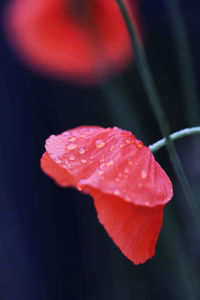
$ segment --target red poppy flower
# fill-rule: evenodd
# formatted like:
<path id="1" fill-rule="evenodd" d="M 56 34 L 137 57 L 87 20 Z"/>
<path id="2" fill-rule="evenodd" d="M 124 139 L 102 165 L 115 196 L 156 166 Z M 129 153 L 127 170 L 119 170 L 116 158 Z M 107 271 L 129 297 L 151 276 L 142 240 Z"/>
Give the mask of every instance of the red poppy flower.
<path id="1" fill-rule="evenodd" d="M 171 181 L 161 167 L 155 160 L 148 147 L 144 146 L 142 142 L 136 139 L 131 133 L 116 127 L 112 128 L 92 127 L 79 127 L 65 132 L 57 136 L 53 135 L 46 141 L 46 151 L 41 160 L 41 166 L 44 172 L 54 179 L 58 184 L 64 187 L 69 186 L 75 187 L 81 191 L 88 193 L 94 198 L 94 204 L 97 211 L 98 218 L 110 236 L 116 244 L 127 257 L 136 264 L 143 263 L 154 255 L 156 243 L 161 229 L 163 214 L 163 207 L 171 198 L 173 194 Z"/>
<path id="2" fill-rule="evenodd" d="M 72 79 L 88 82 L 95 82 L 107 73 L 113 73 L 129 64 L 132 57 L 132 52 L 128 34 L 125 24 L 115 0 L 28 0 L 13 0 L 9 5 L 6 16 L 6 23 L 10 35 L 21 55 L 31 66 L 54 75 L 64 77 L 68 76 Z M 131 3 L 134 5 L 133 14 L 133 21 L 138 33 L 138 16 L 135 0 Z"/>

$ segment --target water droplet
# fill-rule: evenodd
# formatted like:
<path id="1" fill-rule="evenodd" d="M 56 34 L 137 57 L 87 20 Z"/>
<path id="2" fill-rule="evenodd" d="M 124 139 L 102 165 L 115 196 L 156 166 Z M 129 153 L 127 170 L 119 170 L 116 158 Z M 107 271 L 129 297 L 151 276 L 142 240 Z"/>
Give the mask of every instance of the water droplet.
<path id="1" fill-rule="evenodd" d="M 69 138 L 68 139 L 69 142 L 74 142 L 76 139 L 76 137 L 71 137 Z"/>
<path id="2" fill-rule="evenodd" d="M 129 202 L 131 202 L 130 198 L 128 194 L 125 195 L 125 200 Z"/>
<path id="3" fill-rule="evenodd" d="M 124 172 L 128 174 L 129 173 L 129 169 L 127 167 L 126 169 L 125 167 Z"/>
<path id="4" fill-rule="evenodd" d="M 80 147 L 79 152 L 80 156 L 81 155 L 85 153 L 85 149 L 82 147 Z"/>
<path id="5" fill-rule="evenodd" d="M 87 164 L 87 160 L 83 159 L 80 161 L 85 164 L 86 162 Z"/>
<path id="6" fill-rule="evenodd" d="M 126 144 L 131 144 L 131 140 L 128 139 L 124 142 L 126 142 Z"/>
<path id="7" fill-rule="evenodd" d="M 77 145 L 75 144 L 70 144 L 72 145 L 68 145 L 67 148 L 69 150 L 73 150 L 77 148 Z"/>
<path id="8" fill-rule="evenodd" d="M 81 191 L 82 191 L 84 183 L 85 183 L 85 180 L 83 179 L 79 181 L 77 187 L 78 190 Z"/>
<path id="9" fill-rule="evenodd" d="M 126 145 L 122 144 L 118 146 L 120 147 L 118 148 L 122 148 Z"/>
<path id="10" fill-rule="evenodd" d="M 99 172 L 97 172 L 99 176 L 100 174 L 100 176 L 105 172 L 103 171 L 98 171 Z"/>
<path id="11" fill-rule="evenodd" d="M 72 161 L 76 159 L 75 158 L 74 155 L 71 155 L 67 158 Z"/>
<path id="12" fill-rule="evenodd" d="M 144 170 L 142 170 L 141 173 L 141 178 L 144 179 L 147 177 L 147 172 Z"/>
<path id="13" fill-rule="evenodd" d="M 103 162 L 100 166 L 100 169 L 103 169 L 105 165 Z"/>
<path id="14" fill-rule="evenodd" d="M 97 149 L 99 149 L 105 146 L 105 142 L 104 141 L 100 139 L 101 140 L 97 140 L 95 143 Z"/>
<path id="15" fill-rule="evenodd" d="M 120 195 L 120 191 L 117 189 L 114 190 L 114 195 L 117 195 L 115 196 Z"/>
<path id="16" fill-rule="evenodd" d="M 115 147 L 113 146 L 111 146 L 110 149 L 110 151 L 113 151 Z"/>
<path id="17" fill-rule="evenodd" d="M 131 165 L 134 163 L 131 161 L 129 161 L 128 164 Z"/>
<path id="18" fill-rule="evenodd" d="M 142 141 L 136 140 L 135 143 L 138 148 L 139 148 L 143 147 L 143 145 Z"/>
<path id="19" fill-rule="evenodd" d="M 107 161 L 106 166 L 109 166 L 107 167 L 114 165 L 114 161 L 112 160 L 108 162 Z"/>
<path id="20" fill-rule="evenodd" d="M 81 138 L 85 138 L 85 135 L 80 135 Z"/>
<path id="21" fill-rule="evenodd" d="M 121 180 L 118 178 L 116 178 L 115 181 L 118 182 Z"/>
<path id="22" fill-rule="evenodd" d="M 167 200 L 168 202 L 171 198 L 171 196 L 167 196 Z"/>

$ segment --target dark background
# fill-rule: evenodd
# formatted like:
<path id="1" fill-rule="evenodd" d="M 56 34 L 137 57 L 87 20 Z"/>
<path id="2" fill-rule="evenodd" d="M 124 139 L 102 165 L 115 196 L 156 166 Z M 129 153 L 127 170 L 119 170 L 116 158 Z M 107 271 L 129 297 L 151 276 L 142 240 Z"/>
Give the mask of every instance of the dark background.
<path id="1" fill-rule="evenodd" d="M 156 158 L 167 172 L 172 180 L 174 188 L 174 198 L 165 208 L 164 222 L 154 258 L 143 265 L 134 266 L 116 247 L 98 222 L 91 198 L 72 189 L 63 189 L 55 185 L 51 179 L 44 175 L 40 168 L 40 158 L 44 150 L 45 139 L 52 133 L 57 134 L 65 130 L 81 125 L 118 126 L 131 131 L 148 146 L 161 137 L 160 133 L 140 80 L 136 65 L 104 83 L 92 87 L 73 84 L 68 80 L 63 81 L 48 77 L 31 70 L 19 60 L 8 41 L 1 25 L 0 40 L 0 126 L 1 140 L 0 155 L 1 159 L 0 180 L 0 300 L 65 300 L 86 300 L 176 299 L 200 299 L 199 289 L 200 271 L 200 242 L 199 235 L 165 149 L 156 154 Z M 145 1 L 139 0 L 139 4 L 145 38 L 144 46 L 172 131 L 199 124 L 198 113 L 190 119 L 185 103 L 185 92 L 171 26 L 164 0 Z M 197 88 L 199 87 L 200 57 L 200 2 L 196 0 L 178 0 L 184 17 L 190 44 Z M 176 143 L 181 159 L 199 200 L 200 168 L 198 137 L 182 139 Z M 7 1 L 0 0 L 1 14 Z"/>

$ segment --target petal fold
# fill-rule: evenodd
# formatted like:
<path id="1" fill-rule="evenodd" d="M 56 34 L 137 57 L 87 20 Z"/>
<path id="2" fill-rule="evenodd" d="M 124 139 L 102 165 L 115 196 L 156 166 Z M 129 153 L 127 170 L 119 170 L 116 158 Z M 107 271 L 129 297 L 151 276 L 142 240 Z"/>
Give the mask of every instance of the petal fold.
<path id="1" fill-rule="evenodd" d="M 155 253 L 155 246 L 161 229 L 163 216 L 163 206 L 151 207 L 138 206 L 131 203 L 127 203 L 118 197 L 116 196 L 106 195 L 95 190 L 90 192 L 93 197 L 95 205 L 100 223 L 104 226 L 109 235 L 120 249 L 124 255 L 128 257 L 134 264 L 140 264 L 153 257 Z"/>

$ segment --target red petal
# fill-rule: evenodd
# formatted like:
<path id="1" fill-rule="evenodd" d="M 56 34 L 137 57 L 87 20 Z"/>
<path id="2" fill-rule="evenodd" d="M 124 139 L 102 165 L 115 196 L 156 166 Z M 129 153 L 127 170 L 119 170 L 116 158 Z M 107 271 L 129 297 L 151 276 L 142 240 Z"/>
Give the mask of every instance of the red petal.
<path id="1" fill-rule="evenodd" d="M 171 182 L 166 174 L 160 166 L 155 160 L 150 150 L 134 137 L 130 132 L 124 131 L 118 128 L 84 127 L 80 127 L 75 129 L 67 131 L 57 136 L 51 136 L 46 142 L 46 150 L 52 160 L 60 167 L 66 171 L 59 174 L 59 178 L 56 170 L 48 174 L 63 186 L 73 185 L 82 190 L 87 191 L 91 188 L 94 188 L 105 194 L 116 195 L 126 201 L 139 205 L 152 207 L 165 204 L 171 199 L 173 192 Z M 68 180 L 69 173 L 74 180 Z M 42 164 L 42 168 L 47 172 L 46 167 Z"/>
<path id="2" fill-rule="evenodd" d="M 53 177 L 57 184 L 64 187 L 70 186 L 74 186 L 74 180 L 70 173 L 69 173 L 64 169 L 57 164 L 52 160 L 47 152 L 45 152 L 42 157 L 41 162 L 41 167 L 43 170 L 48 176 Z"/>
<path id="3" fill-rule="evenodd" d="M 161 229 L 163 214 L 163 206 L 152 207 L 154 208 L 133 205 L 135 204 L 128 203 L 117 197 L 104 194 L 96 190 L 92 190 L 91 193 L 94 198 L 94 202 L 98 215 L 99 220 L 105 228 L 110 236 L 125 256 L 126 256 L 135 264 L 143 263 L 154 255 L 155 251 L 155 246 Z"/>
<path id="4" fill-rule="evenodd" d="M 46 71 L 58 76 L 70 76 L 71 78 L 89 81 L 94 81 L 105 74 L 119 70 L 129 63 L 132 57 L 132 52 L 129 38 L 124 21 L 115 0 L 88 0 L 88 5 L 92 6 L 97 5 L 98 9 L 94 10 L 94 22 L 83 26 L 70 15 L 67 6 L 73 0 L 13 0 L 9 6 L 6 17 L 7 26 L 21 56 L 33 67 Z M 137 21 L 137 15 L 133 11 L 135 19 L 135 24 Z"/>

